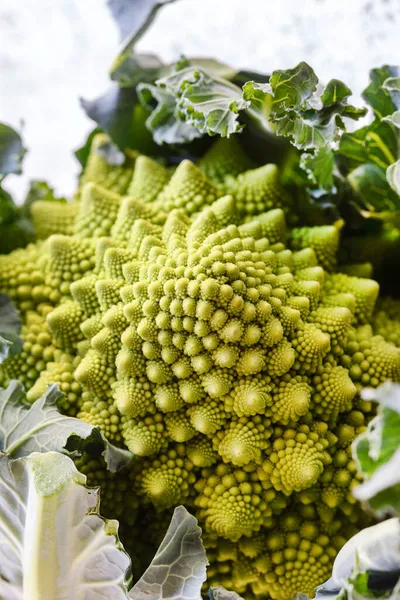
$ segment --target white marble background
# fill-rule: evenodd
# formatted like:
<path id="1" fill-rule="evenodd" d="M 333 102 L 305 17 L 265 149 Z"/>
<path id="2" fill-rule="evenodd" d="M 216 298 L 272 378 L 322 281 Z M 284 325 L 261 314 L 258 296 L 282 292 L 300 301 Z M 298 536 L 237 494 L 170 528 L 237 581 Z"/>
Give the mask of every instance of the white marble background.
<path id="1" fill-rule="evenodd" d="M 118 34 L 104 0 L 0 0 L 0 120 L 17 127 L 24 120 L 23 136 L 29 151 L 24 160 L 24 175 L 7 177 L 7 187 L 20 201 L 31 178 L 46 179 L 61 194 L 70 195 L 74 189 L 79 166 L 71 152 L 81 144 L 92 125 L 80 108 L 78 96 L 93 98 L 107 87 L 107 69 L 118 47 Z M 400 64 L 400 0 L 182 0 L 163 8 L 153 28 L 140 43 L 139 49 L 157 53 L 166 60 L 173 60 L 181 54 L 215 56 L 234 66 L 268 72 L 273 69 L 291 67 L 301 60 L 308 61 L 324 81 L 331 77 L 342 78 L 358 95 L 366 84 L 369 68 L 389 62 Z"/>

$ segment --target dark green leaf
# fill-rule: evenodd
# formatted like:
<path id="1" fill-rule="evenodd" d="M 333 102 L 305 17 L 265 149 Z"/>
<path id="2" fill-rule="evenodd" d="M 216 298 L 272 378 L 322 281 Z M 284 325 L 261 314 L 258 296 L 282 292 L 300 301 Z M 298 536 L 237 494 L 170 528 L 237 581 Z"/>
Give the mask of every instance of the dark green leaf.
<path id="1" fill-rule="evenodd" d="M 22 172 L 21 165 L 23 157 L 26 151 L 23 145 L 21 137 L 13 128 L 3 123 L 0 123 L 0 177 L 9 174 L 19 174 Z"/>
<path id="2" fill-rule="evenodd" d="M 340 141 L 338 153 L 339 164 L 343 172 L 347 173 L 360 165 L 367 163 L 373 163 L 383 169 L 385 169 L 397 159 L 398 135 L 394 127 L 387 122 L 383 121 L 376 121 L 370 125 L 350 133 L 344 133 Z"/>
<path id="3" fill-rule="evenodd" d="M 329 81 L 324 90 L 321 96 L 321 100 L 323 105 L 331 105 L 342 101 L 347 98 L 351 95 L 351 91 L 344 83 L 339 80 L 334 79 Z"/>
<path id="4" fill-rule="evenodd" d="M 152 82 L 160 76 L 163 65 L 156 55 L 146 54 L 141 54 L 133 53 L 127 55 L 123 54 L 119 55 L 114 61 L 111 69 L 110 76 L 112 80 L 117 82 L 120 87 L 134 87 L 142 82 Z"/>
<path id="5" fill-rule="evenodd" d="M 386 178 L 386 171 L 375 164 L 368 163 L 359 166 L 350 173 L 347 179 L 355 194 L 362 202 L 361 206 L 363 210 L 374 213 L 396 212 L 400 210 L 400 197 L 391 189 Z"/>
<path id="6" fill-rule="evenodd" d="M 302 62 L 292 69 L 274 71 L 269 79 L 270 91 L 273 97 L 272 106 L 272 110 L 278 114 L 292 108 L 299 108 L 304 109 L 309 108 L 309 100 L 317 89 L 318 79 L 312 68 L 306 62 Z"/>
<path id="7" fill-rule="evenodd" d="M 0 363 L 4 361 L 7 357 L 20 351 L 22 347 L 22 341 L 19 336 L 21 327 L 21 324 L 18 312 L 11 300 L 6 294 L 0 293 Z"/>
<path id="8" fill-rule="evenodd" d="M 334 184 L 333 172 L 335 167 L 334 152 L 327 146 L 322 146 L 316 150 L 314 154 L 309 154 L 305 153 L 302 155 L 301 166 L 307 173 L 311 182 L 321 189 L 329 191 L 333 188 Z"/>
<path id="9" fill-rule="evenodd" d="M 19 247 L 23 247 L 34 240 L 34 232 L 32 224 L 25 212 L 24 208 L 18 207 L 14 202 L 10 194 L 0 186 L 0 254 L 6 254 Z"/>
<path id="10" fill-rule="evenodd" d="M 242 87 L 247 83 L 251 81 L 257 83 L 266 84 L 264 83 L 269 82 L 270 76 L 271 75 L 258 72 L 246 70 L 239 70 L 231 80 L 232 82 L 241 87 Z"/>
<path id="11" fill-rule="evenodd" d="M 339 138 L 341 130 L 345 127 L 343 117 L 357 119 L 365 114 L 365 110 L 356 108 L 347 104 L 347 100 L 351 92 L 345 84 L 338 80 L 331 80 L 323 91 L 318 84 L 318 79 L 313 70 L 305 63 L 300 63 L 296 68 L 285 71 L 275 71 L 270 78 L 270 88 L 272 97 L 271 112 L 271 119 L 275 125 L 277 134 L 289 137 L 294 146 L 300 149 L 313 151 L 318 148 L 334 142 Z"/>
<path id="12" fill-rule="evenodd" d="M 10 194 L 0 186 L 0 227 L 1 227 L 10 223 L 17 218 L 18 214 L 18 209 L 13 200 Z"/>
<path id="13" fill-rule="evenodd" d="M 23 216 L 19 210 L 15 219 L 10 223 L 0 226 L 0 254 L 6 254 L 19 247 L 24 247 L 29 243 L 34 241 L 34 231 L 32 223 L 29 219 Z"/>
<path id="14" fill-rule="evenodd" d="M 363 92 L 362 96 L 368 103 L 372 107 L 375 117 L 380 120 L 384 117 L 394 112 L 395 107 L 388 91 L 384 89 L 383 85 L 388 78 L 397 77 L 400 75 L 400 71 L 399 67 L 386 65 L 380 68 L 375 68 L 370 71 L 370 82 L 366 89 Z"/>

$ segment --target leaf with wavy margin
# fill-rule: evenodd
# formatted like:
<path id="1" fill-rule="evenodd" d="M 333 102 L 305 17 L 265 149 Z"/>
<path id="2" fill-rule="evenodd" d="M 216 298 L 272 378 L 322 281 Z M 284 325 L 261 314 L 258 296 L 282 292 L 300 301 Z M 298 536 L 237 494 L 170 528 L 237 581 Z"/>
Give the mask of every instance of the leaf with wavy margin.
<path id="1" fill-rule="evenodd" d="M 200 600 L 202 585 L 206 579 L 206 568 L 208 564 L 205 551 L 201 539 L 201 530 L 196 520 L 183 506 L 179 506 L 175 510 L 168 530 L 157 552 L 150 565 L 141 578 L 130 591 L 129 597 L 133 600 L 161 600 L 165 599 L 172 600 Z"/>
<path id="2" fill-rule="evenodd" d="M 65 598 L 79 598 L 83 600 L 126 599 L 129 582 L 130 560 L 118 541 L 118 521 L 103 519 L 99 513 L 99 491 L 85 487 L 86 477 L 78 472 L 72 460 L 67 456 L 54 452 L 34 453 L 27 457 L 15 460 L 6 455 L 0 456 L 0 597 L 4 600 L 22 600 L 26 598 L 46 598 L 54 600 Z"/>
<path id="3" fill-rule="evenodd" d="M 26 402 L 26 396 L 22 383 L 13 380 L 6 389 L 0 389 L 0 451 L 5 452 L 13 458 L 18 458 L 26 456 L 33 452 L 42 452 L 55 451 L 74 454 L 83 452 L 89 444 L 99 445 L 103 449 L 102 453 L 109 470 L 114 472 L 128 464 L 132 458 L 132 454 L 128 451 L 116 447 L 109 443 L 99 429 L 78 419 L 61 414 L 57 408 L 57 401 L 63 394 L 55 384 L 51 385 L 41 397 L 32 404 Z"/>

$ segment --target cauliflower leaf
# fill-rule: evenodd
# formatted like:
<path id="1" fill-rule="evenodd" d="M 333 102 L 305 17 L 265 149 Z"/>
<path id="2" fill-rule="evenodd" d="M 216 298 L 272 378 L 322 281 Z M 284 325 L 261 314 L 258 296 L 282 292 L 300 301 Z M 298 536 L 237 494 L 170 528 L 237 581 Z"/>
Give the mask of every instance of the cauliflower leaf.
<path id="1" fill-rule="evenodd" d="M 47 452 L 51 451 L 68 452 L 72 455 L 82 453 L 88 445 L 100 446 L 109 471 L 115 471 L 129 463 L 133 455 L 128 451 L 116 447 L 109 443 L 99 429 L 78 419 L 61 414 L 57 408 L 57 402 L 62 395 L 57 385 L 51 385 L 41 397 L 32 404 L 27 402 L 23 386 L 17 381 L 12 381 L 6 389 L 0 389 L 0 451 L 4 452 L 13 458 L 25 457 L 32 452 Z"/>

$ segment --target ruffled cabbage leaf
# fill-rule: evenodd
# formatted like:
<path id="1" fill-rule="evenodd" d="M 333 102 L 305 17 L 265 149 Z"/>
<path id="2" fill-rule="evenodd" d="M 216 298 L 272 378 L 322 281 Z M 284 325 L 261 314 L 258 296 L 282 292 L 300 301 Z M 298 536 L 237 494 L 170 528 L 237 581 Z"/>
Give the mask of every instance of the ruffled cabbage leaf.
<path id="1" fill-rule="evenodd" d="M 133 600 L 162 600 L 166 598 L 173 600 L 201 600 L 201 588 L 206 578 L 206 568 L 208 564 L 205 551 L 201 539 L 201 530 L 196 520 L 183 506 L 179 506 L 175 510 L 169 527 L 165 536 L 150 565 L 141 578 L 134 586 L 129 595 Z"/>
<path id="2" fill-rule="evenodd" d="M 4 600 L 18 600 L 40 598 L 55 600 L 78 597 L 84 600 L 153 599 L 200 600 L 202 584 L 205 580 L 207 561 L 197 520 L 182 506 L 176 508 L 169 528 L 152 562 L 140 580 L 131 588 L 131 562 L 118 539 L 118 521 L 105 519 L 99 514 L 100 490 L 86 487 L 86 477 L 78 472 L 72 460 L 63 454 L 51 451 L 44 453 L 33 453 L 26 457 L 14 460 L 5 454 L 0 455 L 0 597 Z"/>
<path id="3" fill-rule="evenodd" d="M 34 453 L 15 461 L 5 454 L 0 457 L 0 597 L 4 600 L 22 600 L 26 598 L 47 598 L 57 600 L 68 597 L 89 600 L 109 598 L 115 600 L 128 598 L 130 560 L 118 541 L 118 521 L 103 519 L 99 513 L 99 491 L 85 487 L 86 477 L 78 472 L 72 460 L 67 456 L 54 452 Z"/>
<path id="4" fill-rule="evenodd" d="M 13 458 L 27 457 L 31 452 L 42 452 L 55 451 L 67 453 L 73 456 L 84 452 L 85 448 L 95 446 L 99 448 L 102 453 L 108 469 L 114 472 L 126 465 L 132 460 L 133 456 L 129 451 L 115 447 L 107 441 L 100 429 L 76 418 L 67 416 L 60 413 L 57 408 L 57 402 L 63 394 L 55 384 L 49 386 L 44 394 L 32 404 L 26 401 L 26 396 L 22 383 L 13 380 L 6 389 L 0 389 L 0 451 L 6 453 Z"/>

